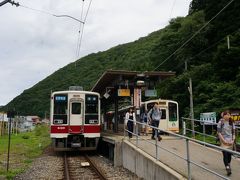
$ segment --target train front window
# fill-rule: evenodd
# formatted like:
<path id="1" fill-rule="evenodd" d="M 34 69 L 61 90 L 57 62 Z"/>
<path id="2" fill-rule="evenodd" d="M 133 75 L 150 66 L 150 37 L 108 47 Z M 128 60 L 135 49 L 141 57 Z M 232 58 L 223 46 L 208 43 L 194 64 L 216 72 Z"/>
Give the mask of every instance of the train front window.
<path id="1" fill-rule="evenodd" d="M 81 103 L 72 103 L 72 114 L 81 114 Z"/>
<path id="2" fill-rule="evenodd" d="M 54 98 L 54 114 L 67 114 L 67 96 L 65 95 L 55 95 Z"/>
<path id="3" fill-rule="evenodd" d="M 88 114 L 94 113 L 94 114 L 98 113 L 98 96 L 94 95 L 86 95 L 86 104 L 85 102 L 86 106 L 85 109 L 85 113 Z"/>
<path id="4" fill-rule="evenodd" d="M 98 97 L 97 95 L 89 95 L 89 94 L 85 96 L 85 124 L 97 124 L 99 123 L 98 108 L 99 108 Z"/>
<path id="5" fill-rule="evenodd" d="M 65 94 L 56 94 L 58 95 L 54 95 L 54 99 L 53 116 L 53 124 L 67 124 L 67 117 L 68 101 L 68 96 Z"/>
<path id="6" fill-rule="evenodd" d="M 178 104 L 174 103 L 169 102 L 169 121 L 177 121 L 177 105 Z"/>

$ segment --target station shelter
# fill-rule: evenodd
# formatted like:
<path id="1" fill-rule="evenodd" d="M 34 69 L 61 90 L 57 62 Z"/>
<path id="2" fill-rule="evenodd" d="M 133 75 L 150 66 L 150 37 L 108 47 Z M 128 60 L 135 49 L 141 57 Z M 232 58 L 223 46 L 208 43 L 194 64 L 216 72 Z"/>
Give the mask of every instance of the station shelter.
<path id="1" fill-rule="evenodd" d="M 100 93 L 101 99 L 101 107 L 103 111 L 103 119 L 104 129 L 112 129 L 116 133 L 122 130 L 124 122 L 124 115 L 129 107 L 134 107 L 136 112 L 137 118 L 138 120 L 140 117 L 140 107 L 142 99 L 147 98 L 152 98 L 157 97 L 156 84 L 160 83 L 167 78 L 175 76 L 175 72 L 168 72 L 158 71 L 150 72 L 148 71 L 144 72 L 121 70 L 106 70 L 102 75 L 97 81 L 91 90 L 91 91 Z"/>

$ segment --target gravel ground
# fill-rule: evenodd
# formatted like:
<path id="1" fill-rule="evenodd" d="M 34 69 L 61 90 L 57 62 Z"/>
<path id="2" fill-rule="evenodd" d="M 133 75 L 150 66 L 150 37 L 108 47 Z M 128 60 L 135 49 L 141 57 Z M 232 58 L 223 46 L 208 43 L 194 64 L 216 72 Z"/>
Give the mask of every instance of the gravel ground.
<path id="1" fill-rule="evenodd" d="M 103 172 L 105 172 L 106 176 L 109 180 L 123 180 L 121 179 L 128 180 L 141 180 L 141 178 L 139 178 L 134 174 L 128 170 L 123 168 L 124 167 L 114 167 L 111 161 L 110 161 L 106 158 L 102 156 L 95 156 L 90 158 L 95 162 L 98 167 L 100 167 Z"/>
<path id="2" fill-rule="evenodd" d="M 41 157 L 38 158 L 34 160 L 34 161 L 29 169 L 23 173 L 18 175 L 13 179 L 17 180 L 28 180 L 43 179 L 54 180 L 63 179 L 63 159 L 61 155 L 55 153 L 49 148 L 48 148 Z"/>
<path id="3" fill-rule="evenodd" d="M 14 179 L 17 180 L 33 180 L 37 179 L 48 180 L 58 180 L 63 179 L 63 158 L 62 154 L 58 154 L 54 153 L 51 149 L 48 149 L 42 156 L 34 160 L 34 161 L 29 169 L 25 172 L 16 176 Z M 140 179 L 135 175 L 126 169 L 125 169 L 121 167 L 114 167 L 111 161 L 110 161 L 106 158 L 105 157 L 96 155 L 96 156 L 91 157 L 97 165 L 99 167 L 101 167 L 101 170 L 106 173 L 107 178 L 111 180 L 132 180 L 132 179 L 136 180 Z"/>

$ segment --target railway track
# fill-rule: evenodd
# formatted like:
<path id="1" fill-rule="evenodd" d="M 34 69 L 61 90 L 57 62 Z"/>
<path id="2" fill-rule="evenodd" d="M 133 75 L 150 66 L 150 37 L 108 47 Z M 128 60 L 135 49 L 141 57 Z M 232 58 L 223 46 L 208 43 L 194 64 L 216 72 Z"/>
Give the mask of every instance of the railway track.
<path id="1" fill-rule="evenodd" d="M 85 155 L 80 156 L 68 155 L 65 152 L 64 157 L 64 179 L 68 180 L 83 179 L 96 179 L 105 180 L 107 179 L 104 172 L 101 171 L 97 165 L 93 162 L 89 156 Z"/>

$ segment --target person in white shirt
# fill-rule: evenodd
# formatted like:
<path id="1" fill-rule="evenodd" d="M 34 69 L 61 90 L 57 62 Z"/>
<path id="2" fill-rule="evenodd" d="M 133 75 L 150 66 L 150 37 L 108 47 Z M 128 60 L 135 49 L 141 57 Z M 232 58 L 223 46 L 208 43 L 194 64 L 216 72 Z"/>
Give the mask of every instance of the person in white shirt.
<path id="1" fill-rule="evenodd" d="M 136 125 L 136 117 L 135 113 L 134 113 L 132 108 L 131 107 L 127 113 L 126 112 L 125 119 L 125 124 L 127 125 L 128 129 L 128 134 L 129 138 L 132 138 L 133 128 L 134 125 Z"/>

